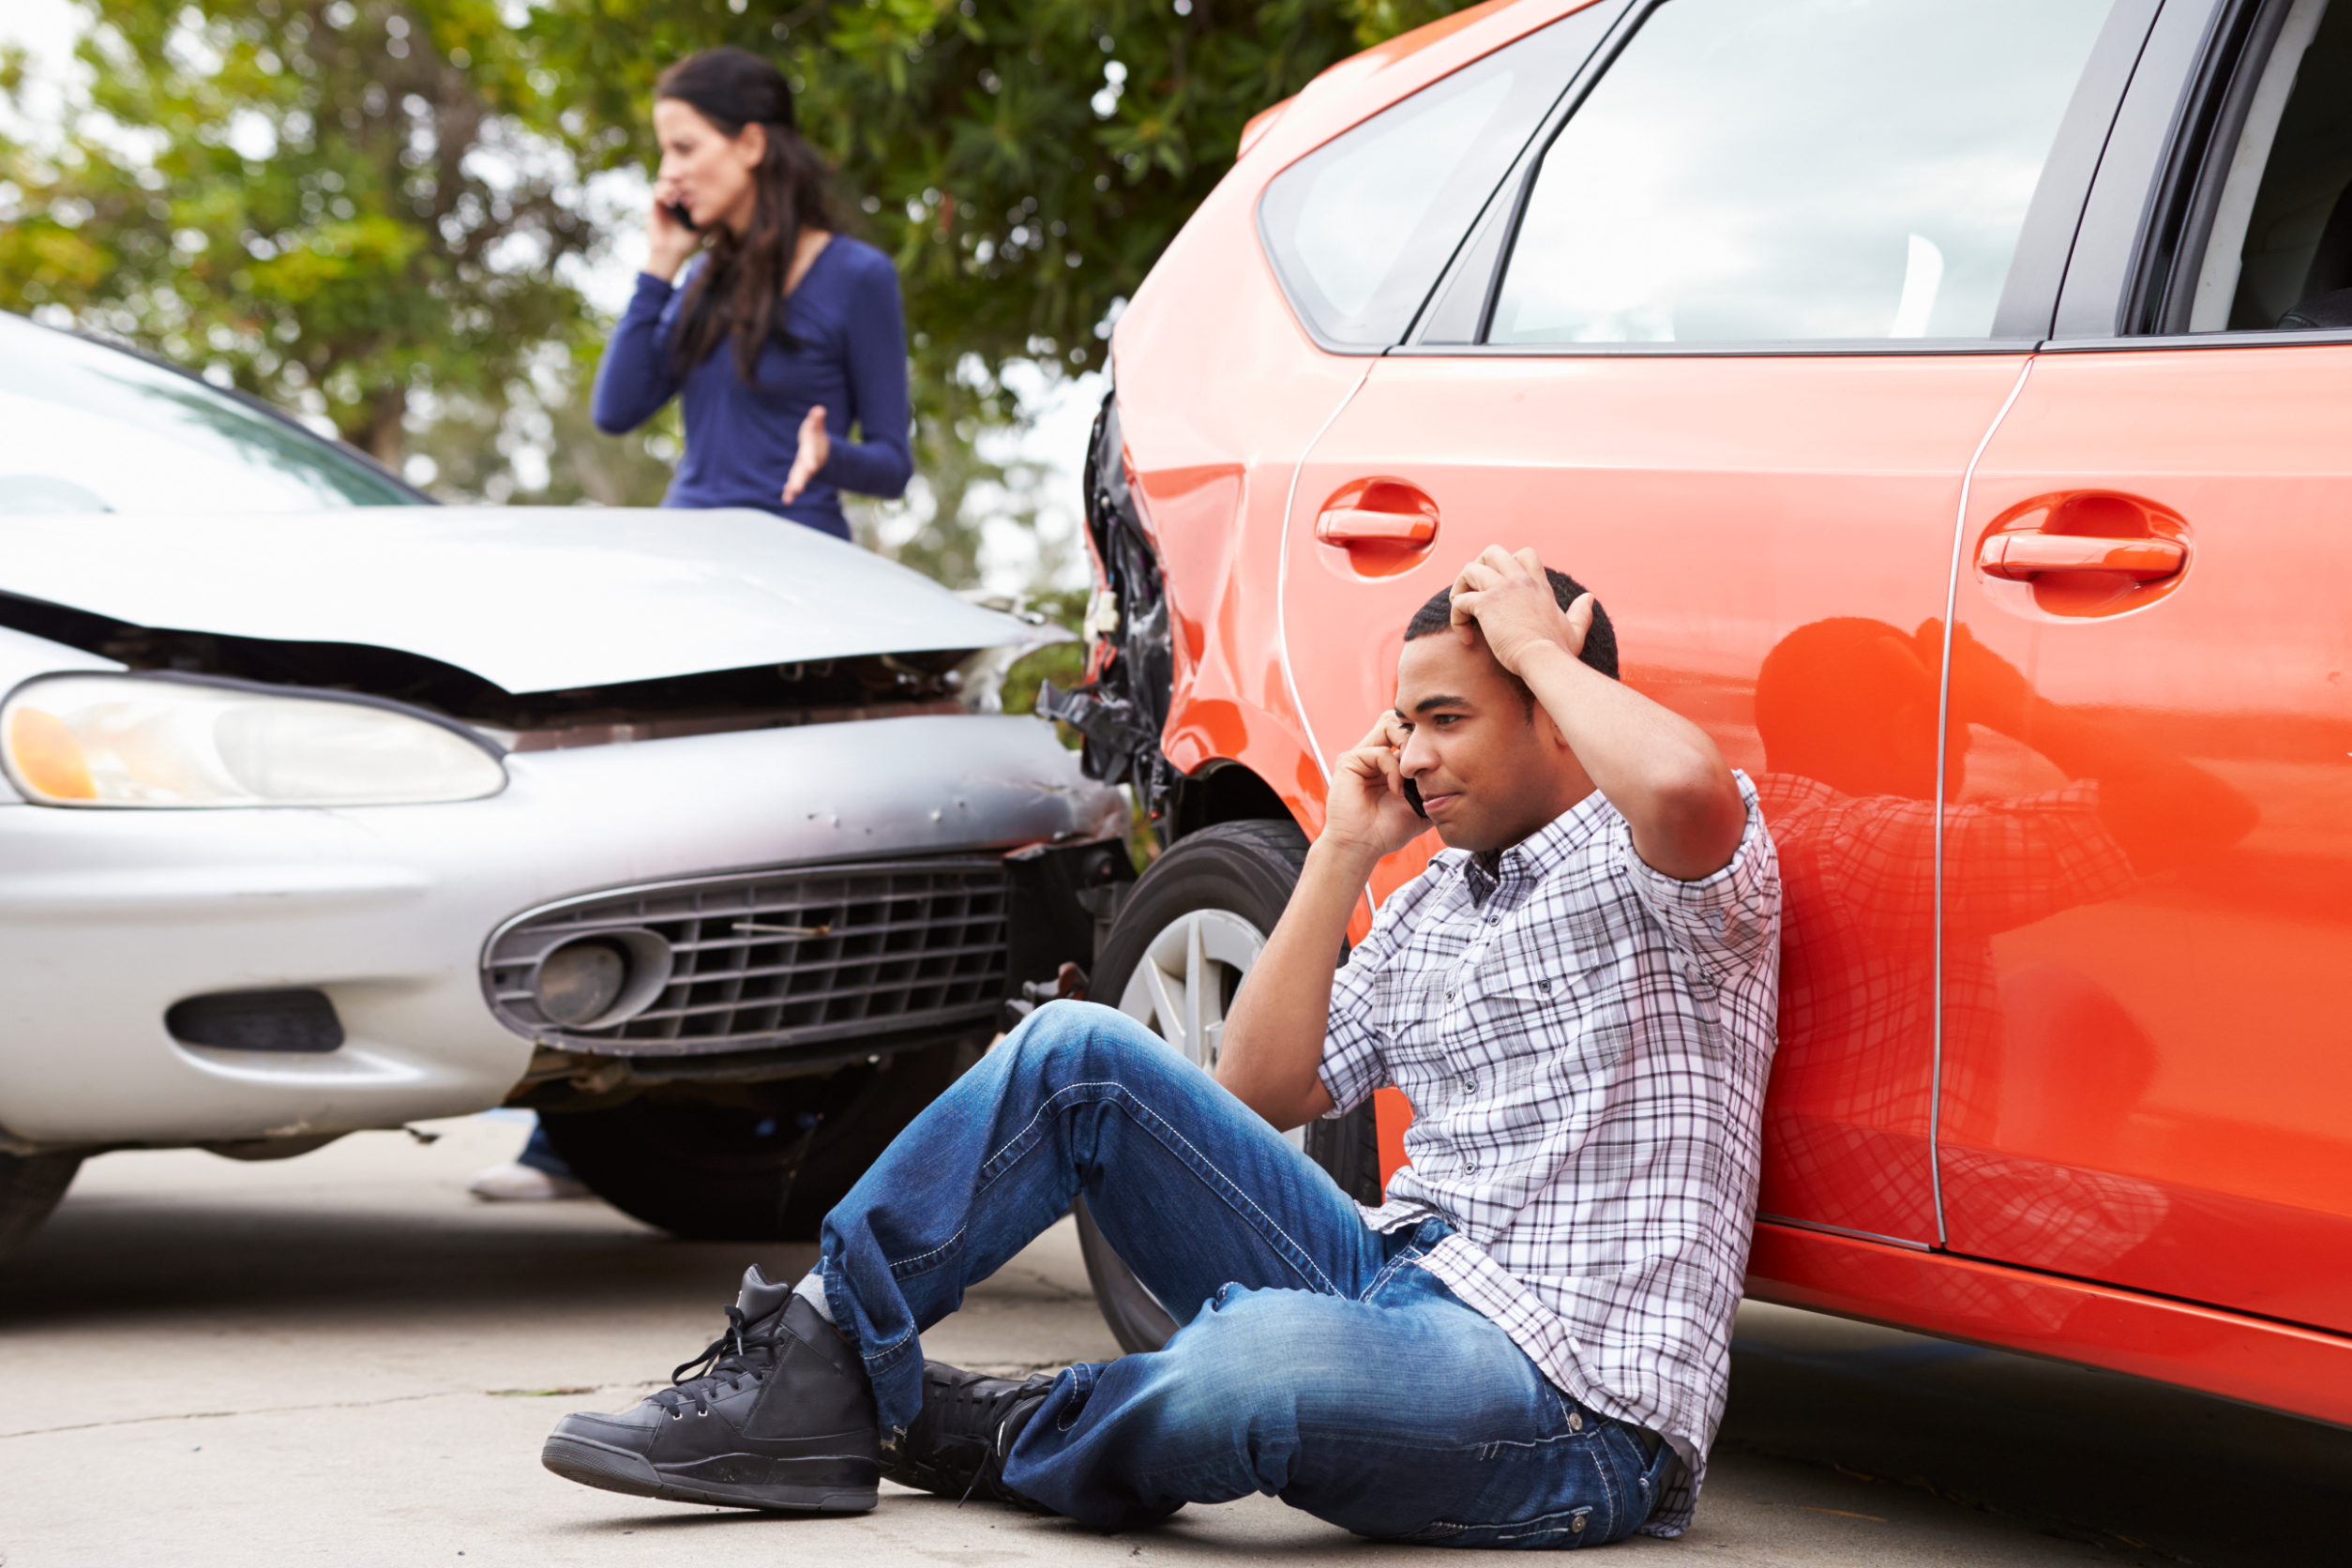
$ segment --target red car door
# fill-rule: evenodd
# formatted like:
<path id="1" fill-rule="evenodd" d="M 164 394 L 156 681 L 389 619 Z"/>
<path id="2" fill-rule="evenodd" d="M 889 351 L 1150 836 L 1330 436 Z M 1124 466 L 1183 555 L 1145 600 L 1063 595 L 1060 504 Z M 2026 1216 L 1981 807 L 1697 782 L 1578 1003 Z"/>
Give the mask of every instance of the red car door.
<path id="1" fill-rule="evenodd" d="M 2204 248 L 2178 243 L 2174 262 L 2069 313 L 2138 336 L 2067 344 L 2041 358 L 1975 472 L 1958 583 L 1952 703 L 1975 727 L 1958 810 L 1998 825 L 1948 838 L 1941 1169 L 1952 1250 L 2343 1332 L 2352 1319 L 2352 1030 L 2334 990 L 2352 951 L 2352 638 L 2343 609 L 2352 583 L 2352 12 L 2297 6 L 2271 50 L 2235 61 L 2242 119 L 2223 119 L 2209 146 L 2175 149 L 2209 180 Z M 2116 194 L 2136 221 L 2144 185 Z M 2120 258 L 2137 223 L 2103 242 Z M 2210 73 L 2224 92 L 2233 61 Z"/>
<path id="2" fill-rule="evenodd" d="M 1964 475 L 2049 319 L 2051 291 L 2088 166 L 2070 150 L 2103 132 L 2123 73 L 2086 65 L 2131 57 L 2148 8 L 2108 24 L 2105 0 L 1821 8 L 1770 0 L 1668 0 L 1622 23 L 1470 239 L 1407 344 L 1381 359 L 1302 464 L 1286 522 L 1285 650 L 1304 714 L 1325 761 L 1355 742 L 1390 701 L 1404 622 L 1484 546 L 1530 547 L 1594 589 L 1617 622 L 1627 680 L 1701 722 L 1758 785 L 1780 848 L 1787 891 L 1782 1033 L 1766 1119 L 1763 1215 L 1925 1246 L 1939 1239 L 1933 1159 L 1937 713 L 1943 613 Z M 1375 882 L 1383 895 L 1437 847 L 1425 838 Z"/>

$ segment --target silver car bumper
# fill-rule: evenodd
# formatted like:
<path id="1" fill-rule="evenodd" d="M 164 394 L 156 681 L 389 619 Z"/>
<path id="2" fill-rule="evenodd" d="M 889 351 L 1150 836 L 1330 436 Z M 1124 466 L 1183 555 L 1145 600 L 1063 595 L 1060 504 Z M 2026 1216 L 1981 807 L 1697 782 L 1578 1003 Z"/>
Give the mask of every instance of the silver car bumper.
<path id="1" fill-rule="evenodd" d="M 341 810 L 75 811 L 0 805 L 0 1133 L 12 1146 L 219 1141 L 297 1138 L 469 1111 L 497 1104 L 523 1074 L 533 1043 L 494 1016 L 482 979 L 486 942 L 512 916 L 584 893 L 753 868 L 913 855 L 1122 834 L 1126 811 L 1118 794 L 1085 780 L 1046 725 L 1021 717 L 928 716 L 514 755 L 503 794 L 463 804 Z M 309 1055 L 212 1048 L 173 1039 L 162 1019 L 174 1002 L 211 992 L 312 987 L 330 997 L 347 1037 L 339 1050 Z"/>

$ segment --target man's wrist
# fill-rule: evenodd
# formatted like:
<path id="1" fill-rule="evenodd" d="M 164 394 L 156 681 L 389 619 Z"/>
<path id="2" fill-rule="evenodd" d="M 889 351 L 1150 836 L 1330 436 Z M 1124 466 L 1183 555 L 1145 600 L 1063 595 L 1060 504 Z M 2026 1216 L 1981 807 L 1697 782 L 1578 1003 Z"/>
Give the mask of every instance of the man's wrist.
<path id="1" fill-rule="evenodd" d="M 1516 662 L 1519 668 L 1515 672 L 1522 682 L 1531 682 L 1550 671 L 1563 671 L 1581 664 L 1580 656 L 1554 640 L 1546 639 L 1531 642 L 1520 655 Z"/>
<path id="2" fill-rule="evenodd" d="M 1319 869 L 1328 868 L 1333 874 L 1344 877 L 1351 885 L 1362 886 L 1382 856 L 1378 846 L 1365 845 L 1327 830 L 1309 846 L 1307 866 Z"/>

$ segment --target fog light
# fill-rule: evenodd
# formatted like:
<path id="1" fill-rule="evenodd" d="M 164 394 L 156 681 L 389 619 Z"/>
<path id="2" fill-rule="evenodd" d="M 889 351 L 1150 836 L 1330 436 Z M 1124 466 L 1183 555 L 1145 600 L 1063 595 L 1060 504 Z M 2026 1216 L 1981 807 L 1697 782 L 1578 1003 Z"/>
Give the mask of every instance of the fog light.
<path id="1" fill-rule="evenodd" d="M 612 1009 L 626 986 L 629 967 L 626 955 L 616 946 L 601 941 L 580 941 L 558 948 L 541 959 L 535 983 L 535 998 L 542 1014 L 555 1023 L 569 1027 L 587 1026 Z"/>

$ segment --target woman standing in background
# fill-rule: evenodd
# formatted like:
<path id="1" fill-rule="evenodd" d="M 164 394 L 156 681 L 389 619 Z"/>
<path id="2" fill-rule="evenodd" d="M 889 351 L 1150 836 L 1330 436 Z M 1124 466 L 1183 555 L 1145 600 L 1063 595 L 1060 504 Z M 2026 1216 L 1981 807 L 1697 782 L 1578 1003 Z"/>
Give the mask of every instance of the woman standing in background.
<path id="1" fill-rule="evenodd" d="M 893 264 L 877 249 L 836 233 L 823 192 L 828 171 L 796 129 L 791 88 L 773 65 L 741 50 L 718 48 L 672 65 L 658 80 L 653 118 L 662 155 L 649 223 L 649 263 L 601 360 L 591 411 L 597 429 L 617 435 L 639 427 L 675 396 L 682 398 L 686 450 L 662 505 L 680 507 L 754 506 L 848 539 L 840 490 L 894 499 L 912 477 L 908 379 L 901 302 Z"/>
<path id="2" fill-rule="evenodd" d="M 682 398 L 686 449 L 662 504 L 671 507 L 756 506 L 846 540 L 851 535 L 838 495 L 843 489 L 887 499 L 901 494 L 912 474 L 909 394 L 902 310 L 895 269 L 882 251 L 836 232 L 822 191 L 828 172 L 795 128 L 791 89 L 775 67 L 744 51 L 718 48 L 674 64 L 658 78 L 654 118 L 661 157 L 649 226 L 649 261 L 598 369 L 591 412 L 597 429 L 616 436 L 639 427 L 675 396 Z M 516 1162 L 480 1172 L 469 1190 L 489 1200 L 545 1200 L 590 1196 L 537 1129 Z"/>

